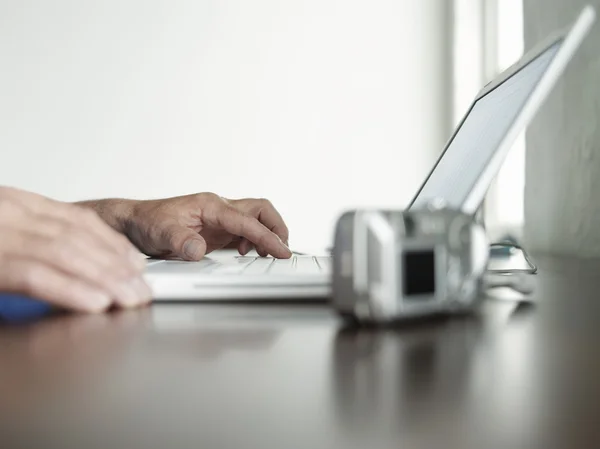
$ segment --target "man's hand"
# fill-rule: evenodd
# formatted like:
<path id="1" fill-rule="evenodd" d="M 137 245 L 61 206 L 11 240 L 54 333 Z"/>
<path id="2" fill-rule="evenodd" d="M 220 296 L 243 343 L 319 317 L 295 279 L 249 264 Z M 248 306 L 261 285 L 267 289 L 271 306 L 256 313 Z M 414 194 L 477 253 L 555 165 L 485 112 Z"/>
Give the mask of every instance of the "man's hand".
<path id="1" fill-rule="evenodd" d="M 254 247 L 261 256 L 271 255 L 278 258 L 290 258 L 291 252 L 287 246 L 288 230 L 281 216 L 269 201 L 261 199 L 228 200 L 211 193 L 201 193 L 192 195 L 159 200 L 132 202 L 124 200 L 105 200 L 113 203 L 96 203 L 93 207 L 97 210 L 102 210 L 101 215 L 106 221 L 125 234 L 141 251 L 150 256 L 161 258 L 175 258 L 192 261 L 199 260 L 207 254 L 217 249 L 236 246 L 241 254 L 246 254 Z"/>
<path id="2" fill-rule="evenodd" d="M 39 195 L 5 187 L 0 187 L 0 292 L 17 293 L 49 302 L 64 308 L 89 312 L 101 311 L 113 304 L 125 307 L 131 307 L 147 302 L 151 299 L 151 292 L 141 276 L 145 263 L 140 254 L 126 238 L 113 230 L 92 211 L 79 206 L 54 201 Z"/>

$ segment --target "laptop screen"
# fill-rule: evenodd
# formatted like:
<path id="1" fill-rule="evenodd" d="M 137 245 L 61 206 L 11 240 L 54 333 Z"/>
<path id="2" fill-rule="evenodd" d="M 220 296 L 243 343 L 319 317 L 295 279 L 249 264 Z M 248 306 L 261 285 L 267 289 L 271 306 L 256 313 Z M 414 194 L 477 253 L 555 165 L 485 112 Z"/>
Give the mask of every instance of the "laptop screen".
<path id="1" fill-rule="evenodd" d="M 442 198 L 450 208 L 461 209 L 479 177 L 500 145 L 503 139 L 559 49 L 561 42 L 557 42 L 474 103 L 461 125 L 414 200 L 410 207 L 422 207 L 435 198 Z"/>

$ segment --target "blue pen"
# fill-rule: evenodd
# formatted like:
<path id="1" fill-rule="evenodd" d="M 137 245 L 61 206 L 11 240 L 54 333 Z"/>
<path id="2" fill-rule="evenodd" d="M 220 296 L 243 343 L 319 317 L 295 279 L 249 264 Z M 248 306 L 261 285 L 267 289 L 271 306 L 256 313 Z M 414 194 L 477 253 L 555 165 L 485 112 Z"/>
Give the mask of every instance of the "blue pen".
<path id="1" fill-rule="evenodd" d="M 52 307 L 47 303 L 28 297 L 14 294 L 0 293 L 0 321 L 13 322 L 23 322 L 38 319 L 48 314 L 52 311 Z"/>

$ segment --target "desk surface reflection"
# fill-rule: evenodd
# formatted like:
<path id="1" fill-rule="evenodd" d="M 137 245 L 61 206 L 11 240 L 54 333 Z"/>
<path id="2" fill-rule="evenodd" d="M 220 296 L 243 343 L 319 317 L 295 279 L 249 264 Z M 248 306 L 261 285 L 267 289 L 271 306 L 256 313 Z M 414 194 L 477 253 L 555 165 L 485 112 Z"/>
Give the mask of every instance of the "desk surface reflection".
<path id="1" fill-rule="evenodd" d="M 32 324 L 0 326 L 0 445 L 4 448 L 137 447 L 274 448 L 514 448 L 577 448 L 598 447 L 600 432 L 596 423 L 600 410 L 600 366 L 596 348 L 600 339 L 599 262 L 541 260 L 535 306 L 500 301 L 488 302 L 478 316 L 426 322 L 400 328 L 376 331 L 346 328 L 325 305 L 157 305 L 146 309 L 95 316 L 55 316 Z"/>

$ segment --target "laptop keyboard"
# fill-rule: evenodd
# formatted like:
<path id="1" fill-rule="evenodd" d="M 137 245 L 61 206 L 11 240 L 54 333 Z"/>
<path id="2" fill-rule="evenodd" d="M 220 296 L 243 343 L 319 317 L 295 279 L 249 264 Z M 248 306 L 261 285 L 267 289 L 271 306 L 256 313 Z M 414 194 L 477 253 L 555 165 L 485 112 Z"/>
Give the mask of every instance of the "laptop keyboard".
<path id="1" fill-rule="evenodd" d="M 209 274 L 219 275 L 223 274 L 242 275 L 308 275 L 331 274 L 331 257 L 323 256 L 302 256 L 293 256 L 289 259 L 278 259 L 270 257 L 240 256 L 232 258 L 220 259 L 206 258 L 198 262 L 170 261 L 167 266 L 158 261 L 148 262 L 148 272 L 161 272 Z"/>
<path id="2" fill-rule="evenodd" d="M 229 264 L 219 265 L 210 271 L 215 274 L 230 274 L 258 275 L 271 274 L 275 275 L 314 274 L 319 274 L 323 272 L 329 272 L 330 268 L 330 257 L 300 256 L 293 256 L 289 259 L 279 259 L 268 257 L 241 257 L 237 258 L 238 264 Z"/>

